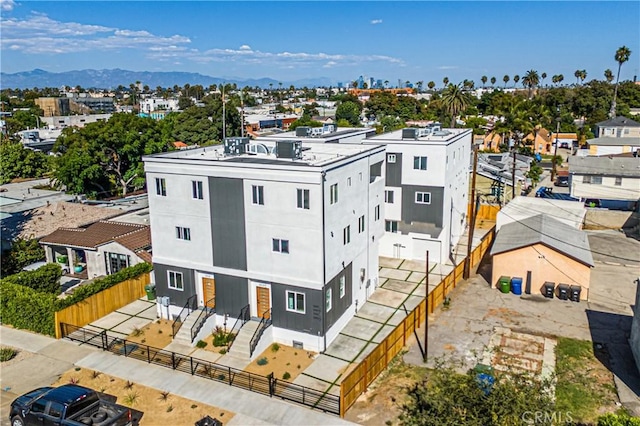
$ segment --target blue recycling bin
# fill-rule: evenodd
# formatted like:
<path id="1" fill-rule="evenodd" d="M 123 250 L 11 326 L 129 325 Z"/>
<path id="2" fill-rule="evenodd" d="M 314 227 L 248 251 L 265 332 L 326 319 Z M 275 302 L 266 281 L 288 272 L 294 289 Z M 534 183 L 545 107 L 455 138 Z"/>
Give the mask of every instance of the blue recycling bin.
<path id="1" fill-rule="evenodd" d="M 511 282 L 511 289 L 514 295 L 521 295 L 522 293 L 522 278 L 520 277 L 512 277 Z"/>

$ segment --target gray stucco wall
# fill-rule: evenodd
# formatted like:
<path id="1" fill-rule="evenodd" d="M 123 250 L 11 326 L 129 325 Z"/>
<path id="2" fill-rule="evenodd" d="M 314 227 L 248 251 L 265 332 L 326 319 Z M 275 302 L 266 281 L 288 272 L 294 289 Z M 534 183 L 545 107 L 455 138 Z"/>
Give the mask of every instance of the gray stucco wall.
<path id="1" fill-rule="evenodd" d="M 241 309 L 249 303 L 248 284 L 248 280 L 244 278 L 220 274 L 215 274 L 216 304 L 216 313 L 219 315 L 229 314 L 229 318 L 236 318 L 239 314 Z"/>
<path id="2" fill-rule="evenodd" d="M 184 306 L 188 298 L 196 293 L 195 284 L 195 279 L 193 271 L 190 269 L 154 263 L 154 272 L 157 297 L 170 296 L 170 305 Z M 182 273 L 184 290 L 182 291 L 171 289 L 168 286 L 168 271 L 173 271 Z"/>
<path id="3" fill-rule="evenodd" d="M 442 212 L 444 188 L 440 187 L 409 185 L 402 185 L 402 221 L 406 223 L 416 222 L 431 223 L 441 229 L 443 225 L 443 210 Z M 415 203 L 415 191 L 423 192 L 427 192 L 431 193 L 431 200 L 430 204 L 419 204 Z"/>
<path id="4" fill-rule="evenodd" d="M 275 327 L 298 331 L 315 335 L 322 335 L 322 311 L 324 301 L 322 291 L 275 283 L 272 283 L 272 315 L 274 328 Z M 291 312 L 287 310 L 286 291 L 292 291 L 305 294 L 305 313 Z"/>
<path id="5" fill-rule="evenodd" d="M 387 152 L 387 159 L 390 153 L 396 156 L 396 162 L 392 163 L 386 162 L 386 186 L 391 186 L 400 187 L 402 180 L 402 153 Z"/>
<path id="6" fill-rule="evenodd" d="M 352 300 L 352 264 L 350 263 L 344 270 L 339 273 L 328 282 L 325 287 L 325 291 L 329 288 L 331 288 L 332 298 L 332 309 L 326 313 L 325 326 L 325 330 L 330 329 L 333 324 L 338 320 L 351 304 Z M 341 299 L 339 292 L 339 281 L 341 276 L 345 276 L 345 294 Z"/>
<path id="7" fill-rule="evenodd" d="M 213 262 L 215 266 L 243 270 L 247 270 L 247 256 L 246 245 L 243 183 L 242 179 L 209 177 L 210 198 L 210 206 L 212 214 L 211 222 L 213 251 Z"/>

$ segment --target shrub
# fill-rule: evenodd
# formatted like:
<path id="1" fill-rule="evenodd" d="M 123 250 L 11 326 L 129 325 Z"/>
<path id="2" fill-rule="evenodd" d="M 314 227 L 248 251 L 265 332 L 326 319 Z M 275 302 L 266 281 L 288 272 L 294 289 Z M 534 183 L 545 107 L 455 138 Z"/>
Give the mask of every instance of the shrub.
<path id="1" fill-rule="evenodd" d="M 289 372 L 285 372 L 282 377 L 283 380 L 287 380 L 291 378 L 291 374 Z"/>
<path id="2" fill-rule="evenodd" d="M 18 353 L 18 351 L 12 348 L 4 347 L 0 349 L 0 362 L 5 362 L 10 360 L 14 358 Z"/>
<path id="3" fill-rule="evenodd" d="M 2 252 L 1 261 L 1 275 L 6 276 L 21 272 L 22 268 L 35 262 L 45 260 L 45 255 L 44 248 L 39 244 L 37 239 L 22 239 L 20 238 L 12 242 L 10 249 Z"/>
<path id="4" fill-rule="evenodd" d="M 39 292 L 27 287 L 5 280 L 0 280 L 0 321 L 4 324 L 9 324 L 19 329 L 27 329 L 38 333 L 52 336 L 55 335 L 54 324 L 54 309 L 56 301 L 56 296 L 52 294 Z"/>
<path id="5" fill-rule="evenodd" d="M 221 327 L 217 326 L 214 330 L 212 334 L 213 338 L 213 345 L 217 347 L 222 346 L 226 346 L 235 339 L 235 335 L 229 332 L 225 332 Z"/>
<path id="6" fill-rule="evenodd" d="M 166 410 L 166 412 L 170 412 L 173 411 L 173 406 L 171 405 L 169 405 Z"/>
<path id="7" fill-rule="evenodd" d="M 144 330 L 138 327 L 134 326 L 132 331 L 131 334 L 132 336 L 136 337 L 140 336 L 144 334 Z"/>
<path id="8" fill-rule="evenodd" d="M 227 349 L 223 348 L 219 350 L 219 353 L 223 355 L 227 353 Z"/>
<path id="9" fill-rule="evenodd" d="M 273 343 L 271 346 L 271 350 L 272 352 L 276 352 L 280 349 L 280 345 L 277 343 Z"/>
<path id="10" fill-rule="evenodd" d="M 162 401 L 167 401 L 170 394 L 170 392 L 169 391 L 161 391 L 159 399 Z"/>
<path id="11" fill-rule="evenodd" d="M 200 340 L 196 343 L 196 347 L 201 349 L 206 347 L 208 344 L 208 343 L 202 340 Z"/>
<path id="12" fill-rule="evenodd" d="M 52 263 L 48 263 L 33 271 L 25 271 L 5 277 L 3 280 L 9 281 L 32 289 L 41 292 L 56 294 L 60 293 L 60 285 L 59 280 L 62 275 L 62 271 L 59 265 Z"/>
<path id="13" fill-rule="evenodd" d="M 139 394 L 136 392 L 130 392 L 124 397 L 124 401 L 126 405 L 132 406 L 136 405 L 139 399 Z"/>
<path id="14" fill-rule="evenodd" d="M 264 365 L 268 364 L 268 359 L 266 357 L 262 357 L 257 360 L 257 365 L 263 366 Z"/>

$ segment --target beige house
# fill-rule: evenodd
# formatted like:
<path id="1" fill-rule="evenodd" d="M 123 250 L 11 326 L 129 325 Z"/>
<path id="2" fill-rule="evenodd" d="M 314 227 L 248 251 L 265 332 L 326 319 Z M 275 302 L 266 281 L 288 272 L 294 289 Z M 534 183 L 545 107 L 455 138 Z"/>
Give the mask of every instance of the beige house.
<path id="1" fill-rule="evenodd" d="M 491 250 L 492 260 L 492 285 L 496 286 L 501 276 L 522 278 L 524 291 L 529 271 L 530 273 L 531 294 L 543 294 L 544 282 L 552 282 L 556 284 L 581 285 L 581 300 L 588 300 L 591 269 L 594 265 L 589 243 L 586 233 L 549 216 L 542 214 L 519 221 L 515 221 L 504 225 L 499 230 Z"/>

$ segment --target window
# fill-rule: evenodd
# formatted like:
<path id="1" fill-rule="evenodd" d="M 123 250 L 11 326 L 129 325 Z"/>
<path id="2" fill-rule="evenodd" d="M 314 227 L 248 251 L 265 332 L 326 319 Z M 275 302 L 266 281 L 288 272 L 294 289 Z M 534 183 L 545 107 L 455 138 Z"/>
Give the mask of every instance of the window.
<path id="1" fill-rule="evenodd" d="M 289 240 L 273 239 L 272 240 L 272 250 L 275 252 L 285 253 L 289 253 Z"/>
<path id="2" fill-rule="evenodd" d="M 388 154 L 387 157 L 387 162 L 390 163 L 396 163 L 396 154 Z"/>
<path id="3" fill-rule="evenodd" d="M 397 233 L 398 231 L 398 222 L 396 221 L 385 220 L 385 230 L 386 232 L 390 232 Z"/>
<path id="4" fill-rule="evenodd" d="M 325 304 L 326 312 L 328 312 L 331 310 L 332 306 L 332 289 L 330 288 L 328 288 L 325 293 Z"/>
<path id="5" fill-rule="evenodd" d="M 107 266 L 107 270 L 108 274 L 113 274 L 118 272 L 130 266 L 130 258 L 128 255 L 116 253 L 107 252 L 105 255 L 105 259 Z"/>
<path id="6" fill-rule="evenodd" d="M 583 176 L 583 183 L 588 184 L 602 184 L 602 176 Z"/>
<path id="7" fill-rule="evenodd" d="M 414 167 L 412 167 L 416 170 L 427 170 L 427 157 L 421 156 L 414 156 Z M 454 159 L 455 157 L 455 150 L 454 152 Z"/>
<path id="8" fill-rule="evenodd" d="M 172 271 L 168 271 L 168 288 L 170 289 L 182 291 L 184 290 L 183 281 L 183 274 L 179 272 Z"/>
<path id="9" fill-rule="evenodd" d="M 376 205 L 374 209 L 374 220 L 376 221 L 380 219 L 380 205 Z"/>
<path id="10" fill-rule="evenodd" d="M 61 403 L 55 402 L 51 402 L 50 405 L 48 414 L 52 417 L 57 418 L 61 418 L 64 407 Z"/>
<path id="11" fill-rule="evenodd" d="M 297 312 L 305 314 L 305 294 L 291 291 L 286 291 L 287 303 L 287 311 Z"/>
<path id="12" fill-rule="evenodd" d="M 347 180 L 347 186 L 350 187 L 352 183 L 351 178 L 352 177 L 348 177 Z"/>
<path id="13" fill-rule="evenodd" d="M 330 204 L 334 204 L 338 202 L 338 183 L 331 185 L 330 190 Z"/>
<path id="14" fill-rule="evenodd" d="M 309 190 L 307 189 L 297 189 L 297 208 L 305 209 L 309 209 Z"/>
<path id="15" fill-rule="evenodd" d="M 264 205 L 264 187 L 262 186 L 252 185 L 252 203 L 256 205 Z"/>
<path id="16" fill-rule="evenodd" d="M 393 204 L 394 202 L 394 191 L 392 190 L 385 190 L 385 203 Z"/>
<path id="17" fill-rule="evenodd" d="M 192 181 L 192 190 L 193 198 L 196 199 L 203 199 L 203 182 L 201 181 Z"/>
<path id="18" fill-rule="evenodd" d="M 31 406 L 31 410 L 29 410 L 33 413 L 44 413 L 46 408 L 47 400 L 36 400 Z"/>
<path id="19" fill-rule="evenodd" d="M 156 187 L 156 194 L 160 196 L 166 196 L 166 180 L 163 178 L 157 178 L 155 179 Z"/>
<path id="20" fill-rule="evenodd" d="M 360 233 L 364 232 L 365 228 L 365 216 L 363 215 L 359 218 L 358 225 L 359 233 Z"/>
<path id="21" fill-rule="evenodd" d="M 345 296 L 346 292 L 346 277 L 343 275 L 339 277 L 339 297 L 342 298 Z"/>
<path id="22" fill-rule="evenodd" d="M 190 241 L 190 228 L 176 226 L 176 237 L 183 240 Z"/>
<path id="23" fill-rule="evenodd" d="M 415 203 L 420 204 L 430 204 L 430 200 L 431 194 L 428 192 L 416 192 L 415 195 Z"/>
<path id="24" fill-rule="evenodd" d="M 622 177 L 616 177 L 615 180 L 615 186 L 621 186 L 622 184 Z"/>
<path id="25" fill-rule="evenodd" d="M 343 245 L 349 244 L 350 242 L 350 225 L 343 229 Z"/>

